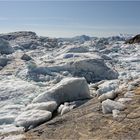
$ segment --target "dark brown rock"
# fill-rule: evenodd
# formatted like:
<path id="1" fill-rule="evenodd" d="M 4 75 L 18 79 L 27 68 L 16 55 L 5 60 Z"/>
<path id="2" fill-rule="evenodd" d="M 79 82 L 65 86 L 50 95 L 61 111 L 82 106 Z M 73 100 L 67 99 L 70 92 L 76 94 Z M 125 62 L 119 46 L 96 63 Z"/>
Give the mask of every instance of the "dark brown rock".
<path id="1" fill-rule="evenodd" d="M 139 34 L 134 37 L 128 40 L 127 39 L 125 43 L 127 44 L 131 44 L 140 43 L 140 34 Z"/>

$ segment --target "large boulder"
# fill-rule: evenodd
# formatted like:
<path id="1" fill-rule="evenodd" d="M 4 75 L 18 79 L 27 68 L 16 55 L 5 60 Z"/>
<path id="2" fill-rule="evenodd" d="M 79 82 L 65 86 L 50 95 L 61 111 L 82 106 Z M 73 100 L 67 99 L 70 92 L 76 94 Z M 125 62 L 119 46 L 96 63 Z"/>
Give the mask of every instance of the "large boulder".
<path id="1" fill-rule="evenodd" d="M 33 103 L 40 102 L 54 101 L 55 101 L 59 104 L 58 105 L 65 102 L 70 101 L 68 102 L 72 101 L 85 99 L 90 98 L 90 94 L 88 85 L 85 79 L 86 78 L 66 78 L 64 79 L 54 87 L 48 91 L 43 93 L 36 97 L 33 101 Z"/>
<path id="2" fill-rule="evenodd" d="M 9 42 L 1 38 L 0 39 L 0 53 L 3 54 L 11 54 L 15 51 L 14 50 L 10 45 Z"/>

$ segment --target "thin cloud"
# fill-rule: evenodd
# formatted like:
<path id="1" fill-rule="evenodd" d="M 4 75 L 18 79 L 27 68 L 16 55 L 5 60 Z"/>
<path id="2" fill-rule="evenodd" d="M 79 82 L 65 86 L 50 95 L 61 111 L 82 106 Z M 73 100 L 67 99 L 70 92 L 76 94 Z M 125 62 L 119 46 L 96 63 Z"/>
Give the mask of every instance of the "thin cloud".
<path id="1" fill-rule="evenodd" d="M 0 17 L 0 20 L 38 20 L 36 21 L 43 20 L 55 20 L 68 21 L 72 21 L 73 19 L 72 18 L 58 17 Z"/>

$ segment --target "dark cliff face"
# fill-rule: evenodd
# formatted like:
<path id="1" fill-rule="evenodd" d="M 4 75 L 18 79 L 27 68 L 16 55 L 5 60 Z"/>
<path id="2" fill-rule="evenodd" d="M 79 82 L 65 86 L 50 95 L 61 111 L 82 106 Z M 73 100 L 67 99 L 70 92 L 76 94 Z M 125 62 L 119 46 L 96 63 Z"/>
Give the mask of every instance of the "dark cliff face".
<path id="1" fill-rule="evenodd" d="M 125 43 L 128 44 L 140 43 L 140 34 L 139 34 L 134 37 L 128 40 L 127 39 Z"/>

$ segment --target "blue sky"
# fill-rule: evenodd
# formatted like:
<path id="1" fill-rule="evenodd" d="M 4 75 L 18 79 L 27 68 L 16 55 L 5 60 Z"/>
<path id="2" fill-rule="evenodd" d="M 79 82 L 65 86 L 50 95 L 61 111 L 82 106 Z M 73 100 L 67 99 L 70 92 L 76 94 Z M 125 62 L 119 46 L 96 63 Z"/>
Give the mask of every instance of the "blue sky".
<path id="1" fill-rule="evenodd" d="M 56 1 L 43 1 L 31 0 L 32 1 L 23 0 L 25 1 L 19 0 L 20 1 L 8 0 L 4 1 L 0 1 L 0 33 L 10 32 L 15 31 L 28 30 L 36 32 L 39 35 L 55 37 L 68 37 L 85 34 L 92 36 L 107 36 L 116 35 L 120 33 L 136 34 L 140 32 L 140 1 L 82 1 L 70 1 L 66 0 L 60 1 L 56 0 Z"/>

